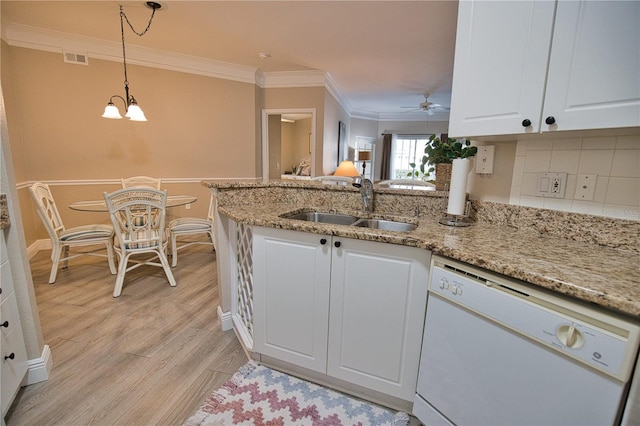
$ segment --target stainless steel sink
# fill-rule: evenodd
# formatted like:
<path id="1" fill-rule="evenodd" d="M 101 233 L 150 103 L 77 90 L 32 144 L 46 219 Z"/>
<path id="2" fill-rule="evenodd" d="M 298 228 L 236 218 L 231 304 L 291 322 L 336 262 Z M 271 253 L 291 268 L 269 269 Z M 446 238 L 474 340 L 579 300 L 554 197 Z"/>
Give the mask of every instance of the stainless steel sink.
<path id="1" fill-rule="evenodd" d="M 303 212 L 290 215 L 282 215 L 283 218 L 306 221 L 342 225 L 351 225 L 359 219 L 357 216 L 345 214 L 332 213 L 328 213 L 312 211 L 313 212 Z"/>
<path id="2" fill-rule="evenodd" d="M 416 229 L 417 225 L 409 223 L 380 219 L 370 219 L 364 218 L 359 220 L 352 224 L 354 226 L 393 231 L 408 232 Z"/>

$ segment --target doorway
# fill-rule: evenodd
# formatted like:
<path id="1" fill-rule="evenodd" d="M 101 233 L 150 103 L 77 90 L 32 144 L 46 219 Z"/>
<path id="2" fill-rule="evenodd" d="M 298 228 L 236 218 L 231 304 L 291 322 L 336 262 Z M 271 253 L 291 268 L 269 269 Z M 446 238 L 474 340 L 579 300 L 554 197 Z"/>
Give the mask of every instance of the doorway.
<path id="1" fill-rule="evenodd" d="M 304 170 L 305 175 L 315 176 L 316 138 L 316 108 L 300 108 L 298 109 L 263 109 L 262 114 L 262 177 L 265 182 L 271 179 L 280 179 L 282 175 L 294 175 L 300 172 L 299 166 L 307 157 L 310 164 L 308 171 Z"/>

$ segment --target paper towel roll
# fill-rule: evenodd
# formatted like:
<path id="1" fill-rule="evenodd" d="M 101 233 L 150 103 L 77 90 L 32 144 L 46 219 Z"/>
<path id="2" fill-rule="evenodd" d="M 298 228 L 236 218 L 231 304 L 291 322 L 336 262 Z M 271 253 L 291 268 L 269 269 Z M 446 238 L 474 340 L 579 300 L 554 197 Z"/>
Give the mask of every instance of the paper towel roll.
<path id="1" fill-rule="evenodd" d="M 467 158 L 463 159 L 454 159 L 453 164 L 451 178 L 447 211 L 448 214 L 461 216 L 465 214 L 466 206 L 466 191 L 468 174 L 470 170 L 471 160 Z"/>

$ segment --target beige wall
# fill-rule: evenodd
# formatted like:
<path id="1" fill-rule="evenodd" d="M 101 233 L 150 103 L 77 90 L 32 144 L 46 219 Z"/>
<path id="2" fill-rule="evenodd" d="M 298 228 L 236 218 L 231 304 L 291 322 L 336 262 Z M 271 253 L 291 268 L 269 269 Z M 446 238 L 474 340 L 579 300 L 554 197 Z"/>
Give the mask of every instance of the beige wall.
<path id="1" fill-rule="evenodd" d="M 2 83 L 5 93 L 8 127 L 18 183 L 32 181 L 50 181 L 64 221 L 69 226 L 98 221 L 98 215 L 72 212 L 66 206 L 69 202 L 102 197 L 102 191 L 116 189 L 117 185 L 85 185 L 56 186 L 55 181 L 84 184 L 89 180 L 116 180 L 123 176 L 148 175 L 170 180 L 191 179 L 192 183 L 166 187 L 170 192 L 174 190 L 198 196 L 199 200 L 190 211 L 175 211 L 180 215 L 191 214 L 205 217 L 208 205 L 208 190 L 200 185 L 199 180 L 210 178 L 253 178 L 260 169 L 260 134 L 257 127 L 256 111 L 261 107 L 255 85 L 128 64 L 129 88 L 150 121 L 109 120 L 100 117 L 110 96 L 115 94 L 124 96 L 122 64 L 94 59 L 87 66 L 63 63 L 61 54 L 8 46 L 2 42 Z M 27 191 L 24 187 L 19 191 L 25 225 L 27 244 L 47 237 L 33 211 Z M 115 104 L 123 111 L 123 103 L 116 99 Z"/>
<path id="2" fill-rule="evenodd" d="M 309 87 L 305 88 L 268 88 L 263 91 L 263 109 L 302 109 L 315 108 L 316 112 L 316 147 L 315 158 L 316 162 L 315 166 L 316 174 L 319 174 L 322 169 L 322 157 L 323 141 L 325 137 L 324 123 L 325 119 L 324 105 L 325 101 L 325 91 L 324 87 Z"/>
<path id="3" fill-rule="evenodd" d="M 324 133 L 323 150 L 320 154 L 323 162 L 321 168 L 317 168 L 317 175 L 330 175 L 334 173 L 338 165 L 338 149 L 339 121 L 345 122 L 346 128 L 346 141 L 350 140 L 350 118 L 348 114 L 331 94 L 325 90 L 326 94 L 324 106 L 324 112 L 325 116 L 324 125 Z"/>

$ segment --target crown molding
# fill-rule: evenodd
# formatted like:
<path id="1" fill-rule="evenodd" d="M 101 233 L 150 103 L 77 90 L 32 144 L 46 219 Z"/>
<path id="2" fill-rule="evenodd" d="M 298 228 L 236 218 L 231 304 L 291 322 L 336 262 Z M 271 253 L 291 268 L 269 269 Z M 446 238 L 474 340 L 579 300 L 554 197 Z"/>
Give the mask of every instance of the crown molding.
<path id="1" fill-rule="evenodd" d="M 62 54 L 64 51 L 84 53 L 90 58 L 118 62 L 122 62 L 122 52 L 120 43 L 22 25 L 10 23 L 2 26 L 2 38 L 11 46 L 27 48 Z M 257 69 L 230 63 L 127 44 L 127 62 L 132 64 L 175 71 L 255 84 Z"/>
<path id="2" fill-rule="evenodd" d="M 280 72 L 264 72 L 259 69 L 205 58 L 148 48 L 127 44 L 127 62 L 131 64 L 247 83 L 255 84 L 262 88 L 324 87 L 349 114 L 350 106 L 347 100 L 343 97 L 337 84 L 330 74 L 319 70 L 290 71 Z M 19 24 L 1 22 L 1 37 L 10 46 L 26 48 L 62 54 L 66 51 L 86 54 L 88 58 L 118 62 L 122 62 L 122 52 L 120 43 L 55 31 Z"/>

